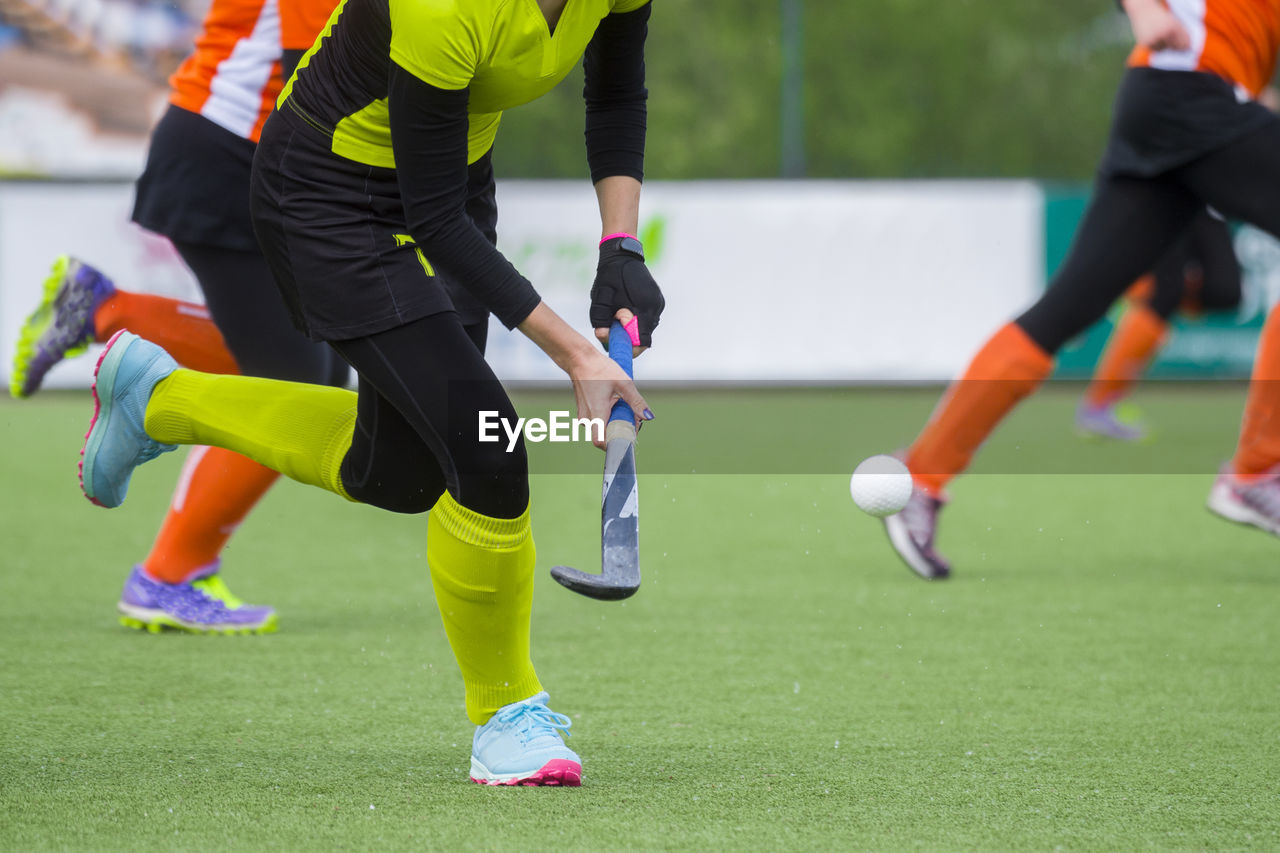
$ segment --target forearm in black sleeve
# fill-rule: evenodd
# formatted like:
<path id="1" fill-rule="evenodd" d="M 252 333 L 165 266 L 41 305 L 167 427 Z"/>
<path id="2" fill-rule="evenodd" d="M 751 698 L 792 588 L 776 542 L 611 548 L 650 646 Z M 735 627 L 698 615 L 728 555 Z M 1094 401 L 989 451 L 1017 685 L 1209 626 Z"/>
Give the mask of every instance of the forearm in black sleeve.
<path id="1" fill-rule="evenodd" d="M 392 62 L 388 82 L 388 114 L 397 174 L 408 231 L 436 270 L 475 293 L 509 329 L 521 323 L 541 300 L 527 279 L 491 244 L 467 216 L 468 90 L 444 90 L 431 86 Z"/>
<path id="2" fill-rule="evenodd" d="M 606 16 L 599 25 L 584 55 L 586 117 L 585 132 L 588 163 L 593 183 L 607 177 L 629 176 L 642 181 L 647 117 L 644 50 L 651 3 L 634 11 Z"/>

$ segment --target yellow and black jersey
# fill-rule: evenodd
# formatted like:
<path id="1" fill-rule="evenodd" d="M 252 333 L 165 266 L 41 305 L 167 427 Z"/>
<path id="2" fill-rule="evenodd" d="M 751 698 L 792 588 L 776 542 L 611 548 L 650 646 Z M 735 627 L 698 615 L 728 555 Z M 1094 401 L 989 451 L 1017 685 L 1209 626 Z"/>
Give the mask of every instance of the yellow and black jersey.
<path id="1" fill-rule="evenodd" d="M 492 147 L 502 111 L 539 98 L 563 79 L 584 54 L 604 19 L 642 9 L 650 0 L 570 0 L 552 31 L 535 0 L 343 0 L 282 94 L 279 101 L 332 135 L 332 152 L 363 164 L 395 168 L 388 108 L 388 79 L 392 64 L 439 91 L 467 90 L 468 162 L 474 162 Z"/>
<path id="2" fill-rule="evenodd" d="M 593 182 L 617 176 L 643 180 L 646 104 L 644 47 L 651 8 L 650 0 L 569 0 L 552 28 L 535 0 L 343 0 L 285 88 L 255 158 L 254 217 L 260 234 L 275 223 L 295 229 L 286 243 L 300 256 L 299 241 L 315 233 L 323 275 L 302 277 L 308 293 L 296 296 L 303 326 L 318 339 L 368 334 L 448 307 L 442 288 L 421 285 L 409 275 L 388 276 L 386 265 L 335 277 L 335 251 L 359 266 L 384 251 L 396 256 L 419 252 L 426 275 L 465 292 L 467 299 L 452 298 L 454 309 L 465 310 L 461 302 L 475 300 L 509 327 L 517 326 L 541 301 L 536 290 L 493 245 L 495 212 L 491 150 L 502 111 L 544 95 L 583 58 L 587 166 Z M 376 247 L 361 243 L 369 233 L 381 234 Z"/>

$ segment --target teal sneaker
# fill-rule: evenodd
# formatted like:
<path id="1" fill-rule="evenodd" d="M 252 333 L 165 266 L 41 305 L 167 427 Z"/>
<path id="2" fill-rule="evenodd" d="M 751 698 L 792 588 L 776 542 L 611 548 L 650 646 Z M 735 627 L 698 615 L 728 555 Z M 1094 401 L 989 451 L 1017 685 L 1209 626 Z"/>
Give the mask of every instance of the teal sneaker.
<path id="1" fill-rule="evenodd" d="M 567 735 L 572 722 L 567 716 L 553 712 L 547 707 L 548 693 L 542 692 L 528 699 L 502 707 L 485 725 L 477 727 L 473 740 L 470 777 L 474 783 L 496 786 L 557 786 L 576 787 L 581 785 L 581 762 L 579 756 L 565 746 L 560 733 Z"/>
<path id="2" fill-rule="evenodd" d="M 110 339 L 95 369 L 93 388 L 95 411 L 81 452 L 80 473 L 81 487 L 86 497 L 97 505 L 110 508 L 118 506 L 124 501 L 134 467 L 165 453 L 176 449 L 176 445 L 158 443 L 147 435 L 143 424 L 147 405 L 155 385 L 179 366 L 162 348 L 122 329 Z"/>

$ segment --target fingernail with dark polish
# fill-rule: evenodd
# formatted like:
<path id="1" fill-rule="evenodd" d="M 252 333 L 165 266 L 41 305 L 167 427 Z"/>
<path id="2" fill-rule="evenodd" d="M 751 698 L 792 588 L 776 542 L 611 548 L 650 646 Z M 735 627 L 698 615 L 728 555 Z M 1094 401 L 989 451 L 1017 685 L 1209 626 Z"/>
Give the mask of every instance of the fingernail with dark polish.
<path id="1" fill-rule="evenodd" d="M 647 420 L 651 420 L 655 418 L 655 416 L 651 410 L 647 408 L 643 412 L 643 417 Z"/>

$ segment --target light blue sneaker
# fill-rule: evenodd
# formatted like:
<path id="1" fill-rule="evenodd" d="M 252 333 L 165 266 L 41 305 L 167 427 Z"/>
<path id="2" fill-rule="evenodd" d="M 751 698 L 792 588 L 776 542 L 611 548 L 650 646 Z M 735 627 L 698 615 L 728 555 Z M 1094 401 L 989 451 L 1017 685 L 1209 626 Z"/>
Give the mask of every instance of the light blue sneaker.
<path id="1" fill-rule="evenodd" d="M 475 783 L 497 786 L 559 786 L 576 787 L 581 785 L 581 762 L 579 756 L 565 746 L 560 733 L 567 735 L 572 722 L 567 716 L 553 712 L 547 707 L 548 693 L 542 692 L 530 698 L 501 708 L 485 725 L 477 727 L 473 740 L 470 777 Z"/>
<path id="2" fill-rule="evenodd" d="M 163 453 L 176 449 L 176 445 L 162 444 L 150 438 L 144 428 L 145 411 L 155 385 L 179 366 L 162 348 L 122 329 L 110 339 L 95 369 L 93 389 L 95 412 L 81 452 L 80 481 L 85 496 L 95 504 L 109 508 L 119 506 L 125 498 L 132 473 L 135 467 Z"/>

